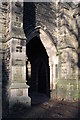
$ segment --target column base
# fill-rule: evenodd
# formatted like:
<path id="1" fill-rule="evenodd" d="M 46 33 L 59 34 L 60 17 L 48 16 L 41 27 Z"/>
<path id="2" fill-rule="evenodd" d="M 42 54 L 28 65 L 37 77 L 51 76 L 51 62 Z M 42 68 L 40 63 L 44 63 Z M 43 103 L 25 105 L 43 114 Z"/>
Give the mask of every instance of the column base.
<path id="1" fill-rule="evenodd" d="M 52 99 L 57 98 L 57 95 L 56 90 L 51 90 L 50 93 L 50 98 Z"/>
<path id="2" fill-rule="evenodd" d="M 25 84 L 27 83 L 12 83 L 10 88 L 10 92 L 9 105 L 9 110 L 11 108 L 16 104 L 21 104 L 26 107 L 30 107 L 31 105 L 31 99 L 28 95 L 28 90 L 29 86 L 27 85 Z"/>
<path id="3" fill-rule="evenodd" d="M 13 106 L 18 105 L 23 105 L 23 107 L 30 107 L 31 105 L 31 99 L 28 95 L 27 97 L 25 96 L 17 96 L 15 97 L 11 97 L 9 101 L 9 108 L 10 110 Z"/>

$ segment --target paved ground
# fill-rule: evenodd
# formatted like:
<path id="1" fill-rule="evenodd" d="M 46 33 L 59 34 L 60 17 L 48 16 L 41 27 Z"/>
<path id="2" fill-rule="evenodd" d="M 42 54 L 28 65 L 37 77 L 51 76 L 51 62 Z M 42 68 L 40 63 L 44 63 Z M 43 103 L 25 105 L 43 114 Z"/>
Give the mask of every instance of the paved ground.
<path id="1" fill-rule="evenodd" d="M 19 107 L 15 106 L 14 108 L 10 113 L 6 115 L 6 118 L 76 118 L 80 119 L 79 117 L 80 111 L 79 103 L 75 101 L 72 102 L 60 100 L 53 99 L 55 100 L 49 100 L 47 97 L 43 96 L 40 97 L 39 95 L 36 100 L 33 96 L 32 99 L 33 97 L 32 107 L 28 108 L 24 108 L 21 106 L 17 106 Z"/>

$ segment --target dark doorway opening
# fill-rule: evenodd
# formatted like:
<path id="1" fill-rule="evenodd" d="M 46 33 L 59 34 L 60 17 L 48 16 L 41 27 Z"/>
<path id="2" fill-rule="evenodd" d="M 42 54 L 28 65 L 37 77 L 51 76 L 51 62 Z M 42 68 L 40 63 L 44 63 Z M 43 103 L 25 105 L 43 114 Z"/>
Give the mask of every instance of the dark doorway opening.
<path id="1" fill-rule="evenodd" d="M 46 82 L 47 78 L 45 77 L 47 77 L 46 73 L 46 69 L 43 63 L 40 63 L 38 74 L 38 90 L 40 93 L 44 93 L 45 94 L 47 89 Z"/>
<path id="2" fill-rule="evenodd" d="M 48 56 L 44 47 L 39 37 L 35 37 L 27 43 L 26 48 L 26 54 L 28 58 L 28 61 L 25 63 L 27 64 L 29 60 L 30 64 L 31 64 L 31 76 L 28 76 L 28 69 L 27 72 L 26 76 L 27 82 L 27 84 L 30 86 L 29 91 L 29 95 L 31 95 L 31 93 L 35 92 L 39 94 L 39 93 L 44 94 L 49 97 L 50 95 L 50 79 L 49 72 L 50 74 L 49 65 Z"/>

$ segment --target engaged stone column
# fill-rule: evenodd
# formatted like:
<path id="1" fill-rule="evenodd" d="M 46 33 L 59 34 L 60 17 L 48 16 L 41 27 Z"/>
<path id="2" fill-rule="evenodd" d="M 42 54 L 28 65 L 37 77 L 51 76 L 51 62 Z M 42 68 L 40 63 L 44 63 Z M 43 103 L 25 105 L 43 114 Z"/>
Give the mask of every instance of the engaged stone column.
<path id="1" fill-rule="evenodd" d="M 11 50 L 15 50 L 13 51 L 15 52 L 11 51 L 12 56 L 11 54 L 12 58 L 11 59 L 11 64 L 10 79 L 11 77 L 10 92 L 9 107 L 11 107 L 16 103 L 22 104 L 26 106 L 30 106 L 31 104 L 31 99 L 28 95 L 28 90 L 29 86 L 25 83 L 27 82 L 26 79 L 26 46 L 23 46 L 19 43 L 21 43 L 21 40 L 17 39 L 19 40 L 15 39 L 16 40 L 12 39 L 12 43 L 15 43 L 11 45 Z M 24 40 L 23 42 L 25 42 Z"/>
<path id="2" fill-rule="evenodd" d="M 49 62 L 50 72 L 50 93 L 51 99 L 53 95 L 52 96 L 53 86 L 53 65 L 51 61 L 50 60 L 49 58 Z"/>
<path id="3" fill-rule="evenodd" d="M 58 72 L 57 67 L 58 62 L 58 58 L 59 57 L 55 56 L 51 59 L 49 57 L 49 61 L 50 73 L 50 91 L 51 93 L 50 94 L 51 98 L 56 97 L 57 88 L 56 87 L 58 74 L 57 76 L 58 73 L 56 72 Z"/>
<path id="4" fill-rule="evenodd" d="M 26 79 L 26 38 L 23 30 L 23 0 L 22 1 L 22 2 L 16 1 L 18 2 L 10 2 L 10 30 L 9 30 L 10 32 L 8 40 L 10 41 L 10 61 L 9 65 L 10 69 L 9 80 L 9 107 L 10 107 L 16 103 L 24 104 L 26 106 L 30 106 L 31 104 L 31 100 L 29 96 L 28 95 L 28 90 L 29 86 L 25 83 L 27 82 Z M 15 9 L 12 9 L 13 8 Z"/>

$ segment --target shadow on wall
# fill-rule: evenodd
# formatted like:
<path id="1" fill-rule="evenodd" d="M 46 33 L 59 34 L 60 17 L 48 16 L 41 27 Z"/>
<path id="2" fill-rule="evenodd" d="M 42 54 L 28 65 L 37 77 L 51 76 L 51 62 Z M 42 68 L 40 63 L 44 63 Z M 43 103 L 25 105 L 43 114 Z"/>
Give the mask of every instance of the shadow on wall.
<path id="1" fill-rule="evenodd" d="M 65 27 L 67 28 L 68 31 L 70 32 L 71 35 L 74 35 L 75 39 L 77 41 L 78 44 L 77 52 L 76 52 L 78 56 L 78 62 L 77 62 L 77 66 L 78 66 L 79 72 L 78 72 L 78 83 L 79 85 L 78 86 L 80 86 L 80 3 L 78 5 L 77 11 L 74 13 L 74 15 L 72 16 L 72 19 L 71 16 L 68 16 L 67 12 L 66 14 L 64 13 L 61 14 L 61 19 L 63 19 L 65 21 L 65 24 L 64 25 L 65 25 Z M 80 87 L 78 87 L 78 89 L 79 91 L 78 91 L 78 96 L 77 96 L 79 101 L 78 108 L 79 111 L 78 111 L 78 117 L 80 118 Z M 75 29 L 73 28 L 73 24 L 71 23 L 67 20 L 70 19 L 74 21 L 75 25 L 76 26 Z M 69 5 L 72 3 L 69 3 Z M 67 19 L 67 18 L 69 18 Z M 66 17 L 65 17 L 66 16 Z M 76 30 L 75 30 L 76 29 Z M 77 31 L 77 32 L 76 32 Z"/>
<path id="2" fill-rule="evenodd" d="M 35 4 L 32 2 L 24 2 L 23 9 L 23 28 L 26 36 L 28 33 L 26 33 L 26 31 L 29 32 L 35 28 L 35 22 L 36 24 L 35 15 Z"/>
<path id="3" fill-rule="evenodd" d="M 65 14 L 65 13 L 63 13 L 61 14 L 61 19 L 63 19 L 65 21 L 65 24 L 63 24 L 63 27 L 65 25 L 65 27 L 67 28 L 68 31 L 71 33 L 71 35 L 74 35 L 77 42 L 78 42 L 78 49 L 77 49 L 77 54 L 78 54 L 78 64 L 77 65 L 80 71 L 80 23 L 79 22 L 80 22 L 79 17 L 80 17 L 80 3 L 78 4 L 78 9 L 77 12 L 74 13 L 74 15 L 72 16 L 72 18 L 70 16 L 69 17 L 67 13 Z M 75 24 L 76 27 L 75 29 L 73 28 L 73 24 L 68 21 L 67 18 L 73 20 Z M 80 76 L 79 79 L 80 79 Z M 76 29 L 76 31 L 75 30 Z M 70 4 L 70 3 L 69 4 Z M 66 17 L 65 17 L 66 16 Z M 77 32 L 76 32 L 77 31 Z M 80 73 L 79 73 L 80 74 Z"/>
<path id="4" fill-rule="evenodd" d="M 9 79 L 9 75 L 8 71 L 6 67 L 5 61 L 3 59 L 2 68 L 2 116 L 4 116 L 6 110 L 7 112 L 9 104 L 8 95 L 8 87 Z"/>

